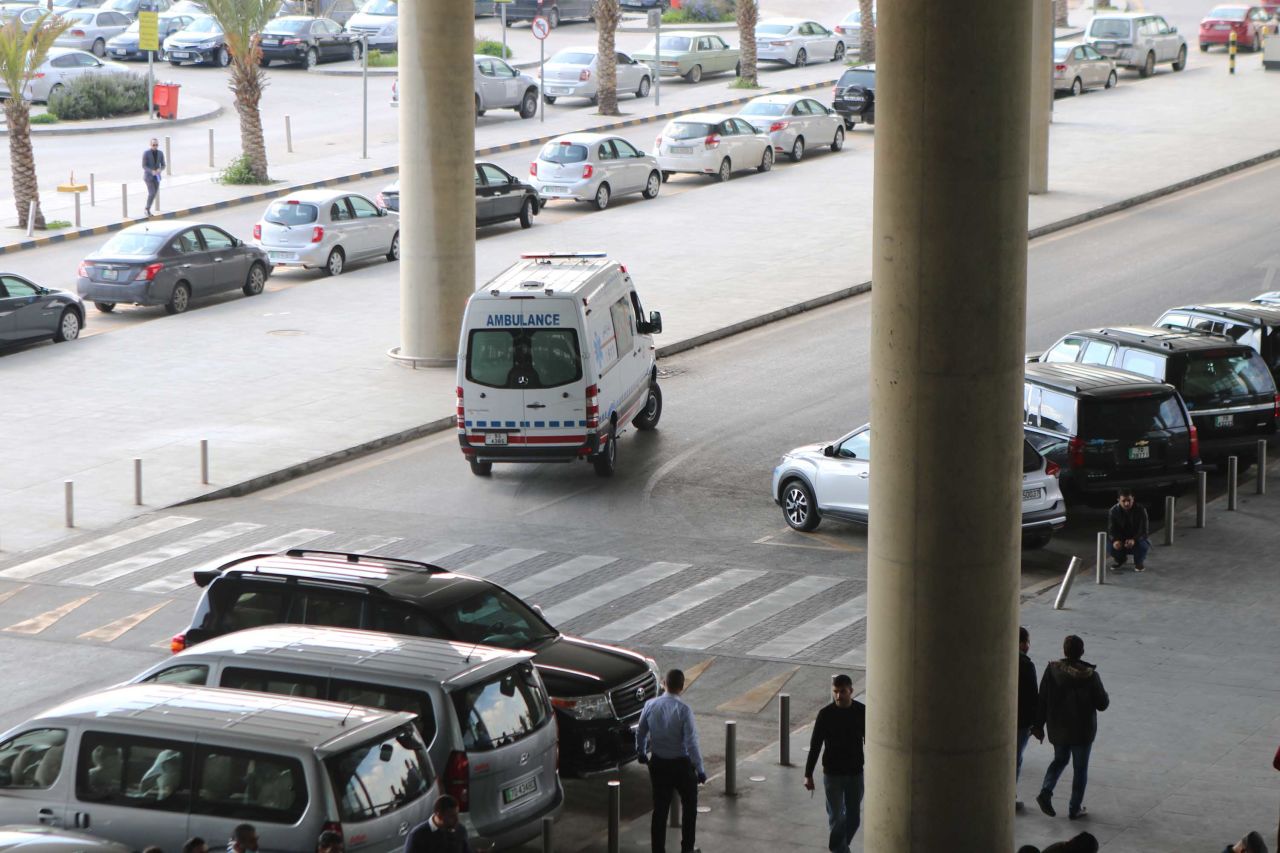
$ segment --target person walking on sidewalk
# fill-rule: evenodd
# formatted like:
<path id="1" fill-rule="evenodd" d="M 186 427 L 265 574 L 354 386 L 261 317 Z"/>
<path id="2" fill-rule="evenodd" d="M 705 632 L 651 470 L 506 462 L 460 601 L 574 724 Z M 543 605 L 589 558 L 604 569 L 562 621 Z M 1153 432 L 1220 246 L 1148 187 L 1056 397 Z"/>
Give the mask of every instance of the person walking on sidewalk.
<path id="1" fill-rule="evenodd" d="M 1073 775 L 1072 791 L 1069 803 L 1069 817 L 1073 820 L 1084 816 L 1087 811 L 1083 805 L 1091 747 L 1097 733 L 1097 712 L 1107 710 L 1109 698 L 1094 665 L 1083 660 L 1084 641 L 1076 635 L 1068 635 L 1063 642 L 1064 658 L 1050 663 L 1046 668 L 1040 686 L 1036 726 L 1046 727 L 1055 754 L 1046 771 L 1036 802 L 1046 815 L 1055 817 L 1056 813 L 1051 801 L 1054 789 L 1061 774 L 1069 761 L 1072 765 Z"/>
<path id="2" fill-rule="evenodd" d="M 1111 569 L 1118 570 L 1125 564 L 1127 557 L 1132 556 L 1134 561 L 1134 571 L 1141 572 L 1145 570 L 1145 560 L 1150 548 L 1148 516 L 1146 509 L 1136 502 L 1132 491 L 1120 490 L 1117 502 L 1108 513 L 1107 546 L 1108 553 L 1112 560 Z"/>
<path id="3" fill-rule="evenodd" d="M 1024 627 L 1019 627 L 1018 691 L 1016 729 L 1017 741 L 1015 782 L 1019 779 L 1025 748 L 1033 733 L 1039 742 L 1043 742 L 1044 736 L 1043 729 L 1037 726 L 1038 697 L 1036 667 L 1028 655 L 1030 642 L 1028 630 Z M 1023 811 L 1023 805 L 1021 800 L 1015 800 L 1015 811 Z"/>
<path id="4" fill-rule="evenodd" d="M 651 783 L 653 806 L 651 818 L 651 844 L 653 853 L 665 853 L 666 823 L 673 796 L 679 794 L 682 810 L 681 853 L 696 853 L 695 842 L 698 786 L 706 782 L 706 774 L 700 749 L 692 709 L 680 698 L 685 686 L 685 676 L 682 670 L 672 669 L 666 675 L 664 682 L 665 692 L 645 703 L 640 716 L 636 733 L 638 759 L 641 764 L 647 764 Z"/>
<path id="5" fill-rule="evenodd" d="M 147 199 L 145 207 L 146 216 L 150 218 L 153 205 L 158 209 L 157 197 L 159 192 L 161 177 L 166 165 L 164 153 L 159 149 L 159 143 L 156 138 L 152 138 L 148 149 L 145 150 L 142 159 L 142 166 L 144 170 L 144 179 L 147 189 Z"/>
<path id="6" fill-rule="evenodd" d="M 828 849 L 834 853 L 849 853 L 851 841 L 860 825 L 860 811 L 864 790 L 863 770 L 866 709 L 863 703 L 854 700 L 852 679 L 846 674 L 836 674 L 832 680 L 833 702 L 819 710 L 813 730 L 804 773 L 804 788 L 812 792 L 815 788 L 813 773 L 820 752 L 822 756 L 826 805 L 829 827 Z"/>

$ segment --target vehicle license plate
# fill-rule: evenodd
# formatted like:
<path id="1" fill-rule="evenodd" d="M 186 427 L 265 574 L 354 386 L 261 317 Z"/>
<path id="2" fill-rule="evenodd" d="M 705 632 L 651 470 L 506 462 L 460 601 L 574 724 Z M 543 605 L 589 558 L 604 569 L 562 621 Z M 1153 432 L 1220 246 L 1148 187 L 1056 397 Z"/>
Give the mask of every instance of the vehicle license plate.
<path id="1" fill-rule="evenodd" d="M 288 252 L 278 251 L 271 251 L 268 253 L 271 260 L 296 260 L 296 254 Z"/>
<path id="2" fill-rule="evenodd" d="M 181 59 L 189 59 L 189 52 L 185 51 L 179 51 L 173 50 L 168 53 L 170 58 Z"/>
<path id="3" fill-rule="evenodd" d="M 1034 488 L 1030 489 L 1024 489 L 1022 492 L 1022 501 L 1038 500 L 1042 498 L 1043 490 L 1039 488 Z"/>
<path id="4" fill-rule="evenodd" d="M 485 433 L 485 444 L 489 446 L 504 446 L 508 444 L 508 437 L 506 433 L 491 433 Z"/>
<path id="5" fill-rule="evenodd" d="M 669 154 L 687 154 L 692 152 L 692 147 L 686 146 L 673 146 L 668 149 Z"/>
<path id="6" fill-rule="evenodd" d="M 115 55 L 124 56 L 128 54 L 128 50 L 123 48 L 117 48 L 112 51 Z"/>
<path id="7" fill-rule="evenodd" d="M 1130 460 L 1150 459 L 1150 447 L 1148 446 L 1130 447 L 1128 454 Z"/>
<path id="8" fill-rule="evenodd" d="M 546 185 L 542 187 L 542 192 L 547 193 L 562 193 L 567 191 L 567 187 L 563 186 L 556 186 Z"/>
<path id="9" fill-rule="evenodd" d="M 566 87 L 547 86 L 546 89 L 546 93 L 554 95 L 560 95 L 567 94 L 570 90 Z"/>
<path id="10" fill-rule="evenodd" d="M 1234 414 L 1225 414 L 1223 415 L 1219 415 L 1215 417 L 1215 427 L 1230 427 L 1234 425 Z"/>
<path id="11" fill-rule="evenodd" d="M 536 777 L 527 780 L 517 785 L 507 788 L 503 790 L 503 798 L 504 804 L 509 804 L 521 799 L 537 791 L 537 782 Z"/>
<path id="12" fill-rule="evenodd" d="M 1231 28 L 1229 24 L 1216 24 L 1214 27 L 1215 30 L 1230 30 Z"/>
<path id="13" fill-rule="evenodd" d="M 103 269 L 101 272 L 103 280 L 112 281 L 118 280 L 118 270 L 114 269 Z"/>

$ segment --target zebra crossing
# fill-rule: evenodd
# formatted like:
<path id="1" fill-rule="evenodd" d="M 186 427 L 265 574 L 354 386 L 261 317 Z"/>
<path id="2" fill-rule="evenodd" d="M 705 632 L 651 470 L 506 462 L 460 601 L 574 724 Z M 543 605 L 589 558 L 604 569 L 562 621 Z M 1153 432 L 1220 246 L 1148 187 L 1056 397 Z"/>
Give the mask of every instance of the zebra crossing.
<path id="1" fill-rule="evenodd" d="M 420 560 L 497 582 L 527 602 L 539 605 L 547 619 L 567 632 L 598 641 L 785 662 L 855 664 L 864 659 L 866 605 L 863 582 L 831 576 L 735 567 L 728 568 L 597 554 L 573 554 L 413 537 L 336 531 L 320 528 L 163 515 L 49 553 L 0 559 L 0 635 L 72 639 L 101 645 L 120 641 L 163 647 L 171 634 L 186 627 L 196 595 L 192 571 L 252 553 L 268 553 L 294 548 L 346 551 Z M 90 615 L 99 622 L 85 630 Z"/>

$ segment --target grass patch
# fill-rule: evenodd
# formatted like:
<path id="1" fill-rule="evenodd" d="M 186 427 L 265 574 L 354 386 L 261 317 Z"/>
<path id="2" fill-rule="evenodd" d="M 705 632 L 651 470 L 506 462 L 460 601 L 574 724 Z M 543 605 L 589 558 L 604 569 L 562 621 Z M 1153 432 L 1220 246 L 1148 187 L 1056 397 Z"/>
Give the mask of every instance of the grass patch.
<path id="1" fill-rule="evenodd" d="M 258 180 L 253 174 L 247 156 L 242 156 L 230 162 L 219 177 L 219 181 L 224 184 L 241 185 L 271 183 L 267 181 Z"/>
<path id="2" fill-rule="evenodd" d="M 45 113 L 34 114 L 30 116 L 30 123 L 34 125 L 44 125 L 58 123 L 58 117 L 52 113 L 47 112 Z"/>
<path id="3" fill-rule="evenodd" d="M 474 51 L 476 54 L 480 54 L 509 59 L 515 54 L 510 47 L 506 48 L 505 57 L 504 55 L 502 42 L 490 39 L 476 39 Z"/>
<path id="4" fill-rule="evenodd" d="M 393 51 L 391 52 L 385 52 L 378 50 L 370 50 L 368 53 L 368 63 L 369 67 L 398 67 L 398 53 Z"/>
<path id="5" fill-rule="evenodd" d="M 751 90 L 765 88 L 758 83 L 751 83 L 744 78 L 738 76 L 729 86 L 730 88 L 737 89 L 744 89 Z"/>
<path id="6" fill-rule="evenodd" d="M 670 10 L 662 14 L 662 23 L 667 24 L 732 22 L 737 19 L 734 11 L 722 11 L 712 14 L 702 11 L 703 7 L 695 7 Z"/>
<path id="7" fill-rule="evenodd" d="M 46 230 L 64 229 L 72 227 L 72 222 L 67 220 L 62 220 L 46 220 L 45 226 Z"/>

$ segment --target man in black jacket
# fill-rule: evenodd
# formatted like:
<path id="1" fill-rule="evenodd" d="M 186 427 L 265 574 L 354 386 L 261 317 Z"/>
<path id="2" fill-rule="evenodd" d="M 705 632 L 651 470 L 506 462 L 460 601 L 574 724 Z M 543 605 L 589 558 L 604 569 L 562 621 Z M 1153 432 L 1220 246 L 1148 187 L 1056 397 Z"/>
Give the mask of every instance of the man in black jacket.
<path id="1" fill-rule="evenodd" d="M 863 776 L 865 725 L 866 708 L 862 703 L 854 700 L 852 680 L 847 674 L 837 674 L 832 679 L 833 702 L 819 710 L 814 727 L 804 773 L 804 788 L 812 792 L 815 788 L 813 774 L 820 752 L 823 760 L 824 788 L 829 825 L 829 850 L 833 853 L 849 853 L 852 840 L 860 824 L 860 809 L 864 791 Z"/>
<path id="2" fill-rule="evenodd" d="M 411 830 L 406 838 L 404 853 L 470 853 L 471 849 L 468 842 L 466 828 L 459 823 L 459 801 L 452 796 L 446 794 L 439 797 L 436 802 L 431 817 Z"/>
<path id="3" fill-rule="evenodd" d="M 1029 631 L 1024 627 L 1019 627 L 1018 694 L 1016 730 L 1017 728 L 1017 747 L 1015 783 L 1019 777 L 1025 748 L 1033 733 L 1041 743 L 1044 737 L 1043 729 L 1036 726 L 1038 706 L 1038 697 L 1035 665 L 1027 654 L 1029 650 Z M 1018 812 L 1024 808 L 1021 800 L 1016 800 L 1015 807 Z"/>
<path id="4" fill-rule="evenodd" d="M 144 173 L 144 180 L 148 194 L 145 209 L 146 215 L 150 218 L 153 205 L 158 206 L 157 199 L 162 175 L 166 165 L 164 154 L 159 148 L 158 139 L 152 138 L 148 149 L 144 151 L 142 162 Z"/>
<path id="5" fill-rule="evenodd" d="M 1048 767 L 1036 802 L 1047 816 L 1056 816 L 1051 800 L 1054 788 L 1069 760 L 1073 769 L 1072 793 L 1069 803 L 1069 817 L 1074 820 L 1085 815 L 1087 811 L 1083 805 L 1091 747 L 1097 732 L 1097 712 L 1107 710 L 1109 699 L 1094 665 L 1082 660 L 1084 646 L 1082 638 L 1069 634 L 1064 641 L 1064 658 L 1046 666 L 1040 687 L 1036 725 L 1046 728 L 1056 755 Z"/>
<path id="6" fill-rule="evenodd" d="M 1111 569 L 1116 570 L 1123 566 L 1128 556 L 1133 555 L 1135 571 L 1142 572 L 1145 568 L 1145 559 L 1150 547 L 1148 539 L 1149 530 L 1148 515 L 1144 507 L 1136 503 L 1132 492 L 1128 490 L 1120 490 L 1117 504 L 1110 509 L 1108 516 L 1107 549 L 1112 560 Z"/>

